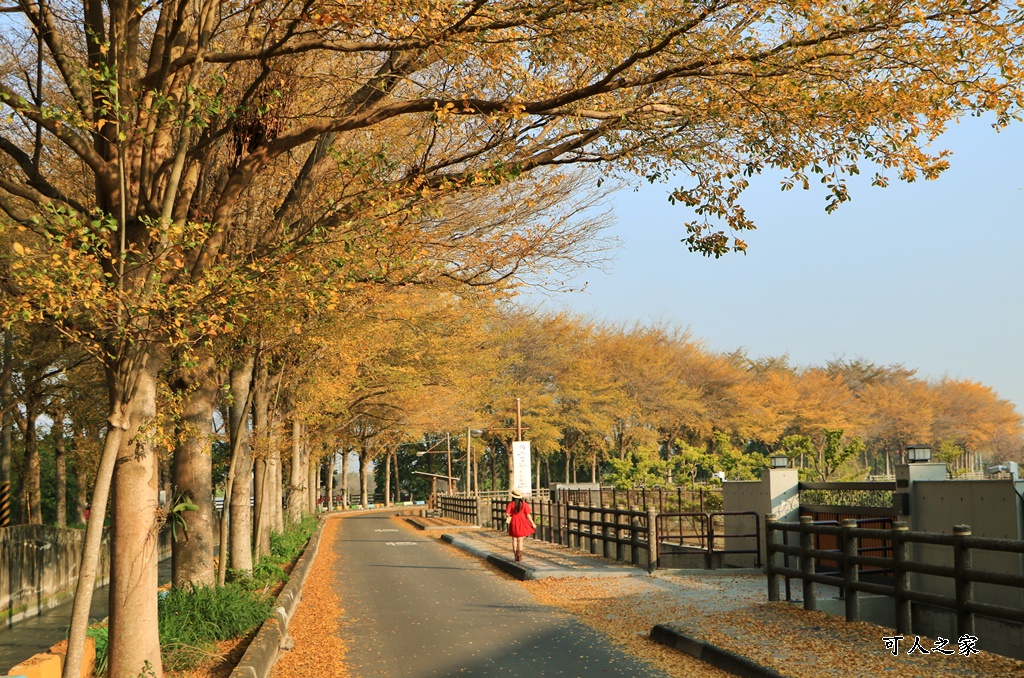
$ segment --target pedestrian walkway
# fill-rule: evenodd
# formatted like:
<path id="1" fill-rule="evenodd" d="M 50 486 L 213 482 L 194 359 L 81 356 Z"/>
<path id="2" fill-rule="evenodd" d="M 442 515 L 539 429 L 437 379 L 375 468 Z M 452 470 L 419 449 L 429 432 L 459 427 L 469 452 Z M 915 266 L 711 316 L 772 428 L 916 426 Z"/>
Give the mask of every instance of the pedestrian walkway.
<path id="1" fill-rule="evenodd" d="M 454 546 L 484 559 L 520 580 L 532 580 L 548 578 L 587 577 L 628 577 L 646 573 L 641 569 L 579 551 L 575 551 L 553 544 L 537 540 L 526 540 L 524 545 L 523 560 L 517 563 L 512 556 L 510 537 L 489 529 L 469 532 L 460 531 L 442 534 L 440 539 Z"/>
<path id="2" fill-rule="evenodd" d="M 592 622 L 626 634 L 648 633 L 653 640 L 738 675 L 811 677 L 828 676 L 956 677 L 975 676 L 1024 676 L 1024 663 L 983 651 L 964 655 L 955 640 L 944 648 L 953 654 L 912 652 L 914 636 L 903 638 L 895 655 L 883 638 L 895 636 L 894 630 L 867 623 L 847 623 L 844 618 L 803 610 L 799 603 L 768 603 L 766 578 L 761 574 L 739 574 L 731 570 L 699 571 L 661 570 L 650 576 L 644 570 L 534 539 L 526 541 L 524 562 L 518 563 L 513 560 L 508 536 L 486 528 L 477 532 L 453 532 L 442 535 L 442 540 L 492 563 L 522 581 L 545 579 L 537 593 L 575 613 L 591 616 Z M 615 577 L 586 586 L 557 580 L 568 578 Z M 936 640 L 921 637 L 921 647 L 931 650 Z M 984 638 L 979 638 L 978 647 L 984 650 Z"/>

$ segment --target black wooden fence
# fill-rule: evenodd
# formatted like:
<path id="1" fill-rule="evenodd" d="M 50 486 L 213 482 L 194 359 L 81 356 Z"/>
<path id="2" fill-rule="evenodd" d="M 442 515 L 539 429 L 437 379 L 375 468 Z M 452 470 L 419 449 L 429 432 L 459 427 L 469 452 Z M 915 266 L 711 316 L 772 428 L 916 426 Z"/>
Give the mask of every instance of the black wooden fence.
<path id="1" fill-rule="evenodd" d="M 779 601 L 779 577 L 799 578 L 802 582 L 804 607 L 810 610 L 818 608 L 814 583 L 840 587 L 845 590 L 845 612 L 848 621 L 860 621 L 860 592 L 892 597 L 895 608 L 897 633 L 911 634 L 911 603 L 920 603 L 952 611 L 957 615 L 957 633 L 974 635 L 975 614 L 1004 621 L 1024 623 L 1024 609 L 977 602 L 974 595 L 974 583 L 1024 588 L 1024 574 L 981 570 L 972 567 L 972 556 L 975 551 L 991 551 L 1024 555 L 1024 541 L 973 537 L 969 525 L 954 526 L 952 534 L 910 532 L 905 522 L 897 522 L 888 530 L 857 527 L 855 520 L 845 520 L 840 526 L 815 524 L 809 515 L 801 518 L 799 523 L 782 523 L 769 516 L 766 520 L 767 570 L 769 601 Z M 952 549 L 952 566 L 912 560 L 910 546 L 915 543 L 935 545 Z M 910 580 L 912 573 L 952 579 L 955 595 L 947 596 L 911 589 Z M 858 554 L 859 543 L 865 539 L 885 540 L 893 546 L 891 556 Z M 864 568 L 886 569 L 893 573 L 893 583 L 865 582 L 859 578 Z M 842 552 L 819 549 L 816 542 L 822 535 L 841 539 Z M 837 572 L 828 574 L 816 571 L 820 559 L 837 563 Z M 795 556 L 800 564 L 796 569 L 779 563 L 782 555 Z M 792 532 L 799 536 L 799 545 L 781 544 L 781 536 Z"/>

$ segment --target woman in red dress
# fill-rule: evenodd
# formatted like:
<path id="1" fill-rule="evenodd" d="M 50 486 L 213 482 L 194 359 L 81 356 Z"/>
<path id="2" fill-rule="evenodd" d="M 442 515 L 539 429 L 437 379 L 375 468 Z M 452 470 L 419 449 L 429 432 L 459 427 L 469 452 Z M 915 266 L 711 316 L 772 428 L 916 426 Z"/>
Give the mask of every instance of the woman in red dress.
<path id="1" fill-rule="evenodd" d="M 512 537 L 515 560 L 521 562 L 523 541 L 525 537 L 534 534 L 536 525 L 532 518 L 528 504 L 523 499 L 523 495 L 514 489 L 511 493 L 512 500 L 506 505 L 506 513 L 508 517 L 508 533 Z"/>

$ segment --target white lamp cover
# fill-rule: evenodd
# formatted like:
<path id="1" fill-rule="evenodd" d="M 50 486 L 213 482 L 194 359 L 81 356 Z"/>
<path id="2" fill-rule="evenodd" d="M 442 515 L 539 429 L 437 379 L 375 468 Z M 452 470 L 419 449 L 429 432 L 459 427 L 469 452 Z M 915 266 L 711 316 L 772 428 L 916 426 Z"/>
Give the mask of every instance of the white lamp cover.
<path id="1" fill-rule="evenodd" d="M 770 457 L 770 464 L 771 468 L 787 468 L 789 463 L 789 459 L 787 455 L 777 454 Z"/>
<path id="2" fill-rule="evenodd" d="M 906 449 L 908 461 L 913 462 L 926 462 L 931 460 L 931 447 L 928 445 L 909 445 Z"/>

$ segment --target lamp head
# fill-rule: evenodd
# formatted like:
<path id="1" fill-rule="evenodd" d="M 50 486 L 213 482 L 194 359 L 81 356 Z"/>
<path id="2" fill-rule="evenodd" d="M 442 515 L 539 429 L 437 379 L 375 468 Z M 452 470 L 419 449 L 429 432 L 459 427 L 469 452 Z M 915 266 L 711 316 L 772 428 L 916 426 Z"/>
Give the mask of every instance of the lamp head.
<path id="1" fill-rule="evenodd" d="M 931 459 L 931 446 L 924 444 L 916 444 L 914 445 L 908 445 L 906 448 L 907 459 L 909 463 L 929 462 Z"/>

